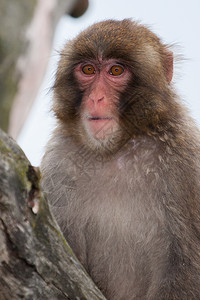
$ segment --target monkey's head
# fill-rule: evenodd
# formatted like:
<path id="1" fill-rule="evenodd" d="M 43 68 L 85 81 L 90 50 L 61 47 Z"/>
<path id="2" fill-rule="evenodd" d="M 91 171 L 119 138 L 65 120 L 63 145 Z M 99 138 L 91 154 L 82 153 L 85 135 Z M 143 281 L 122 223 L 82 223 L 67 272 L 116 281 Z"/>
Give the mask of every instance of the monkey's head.
<path id="1" fill-rule="evenodd" d="M 161 43 L 158 37 L 144 26 L 126 19 L 122 21 L 110 20 L 93 25 L 81 33 L 73 40 L 67 43 L 62 52 L 58 68 L 54 87 L 55 99 L 53 108 L 57 117 L 77 141 L 96 151 L 107 152 L 115 152 L 126 142 L 133 137 L 154 134 L 167 124 L 169 117 L 174 112 L 173 94 L 170 84 L 173 73 L 173 56 L 166 46 Z"/>

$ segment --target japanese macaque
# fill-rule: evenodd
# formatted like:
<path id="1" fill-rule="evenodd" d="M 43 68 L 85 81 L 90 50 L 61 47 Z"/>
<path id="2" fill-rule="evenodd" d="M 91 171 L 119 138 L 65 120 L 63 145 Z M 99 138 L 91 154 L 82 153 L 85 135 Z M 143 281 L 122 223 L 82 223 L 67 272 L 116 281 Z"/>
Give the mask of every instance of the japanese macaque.
<path id="1" fill-rule="evenodd" d="M 167 45 L 163 44 L 158 37 L 143 25 L 126 19 L 122 21 L 110 20 L 98 23 L 88 28 L 67 44 L 62 51 L 54 86 L 54 100 L 53 109 L 58 120 L 58 124 L 48 145 L 42 163 L 43 188 L 46 192 L 53 213 L 64 235 L 82 264 L 108 300 L 185 300 L 200 299 L 200 133 L 176 94 L 171 81 L 173 74 L 173 54 Z"/>

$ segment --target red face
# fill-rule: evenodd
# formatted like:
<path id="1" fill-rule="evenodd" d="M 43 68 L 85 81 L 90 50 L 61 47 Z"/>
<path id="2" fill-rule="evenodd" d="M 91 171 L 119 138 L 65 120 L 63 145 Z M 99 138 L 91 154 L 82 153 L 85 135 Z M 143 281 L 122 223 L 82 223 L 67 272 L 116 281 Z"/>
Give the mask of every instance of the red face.
<path id="1" fill-rule="evenodd" d="M 75 69 L 75 76 L 79 84 L 80 89 L 83 91 L 83 95 L 81 111 L 81 119 L 85 130 L 89 136 L 94 138 L 97 140 L 105 140 L 110 138 L 108 137 L 119 129 L 119 122 L 116 107 L 119 96 L 119 92 L 122 92 L 126 87 L 131 75 L 130 71 L 125 66 L 114 59 L 103 61 L 87 61 L 78 65 Z"/>

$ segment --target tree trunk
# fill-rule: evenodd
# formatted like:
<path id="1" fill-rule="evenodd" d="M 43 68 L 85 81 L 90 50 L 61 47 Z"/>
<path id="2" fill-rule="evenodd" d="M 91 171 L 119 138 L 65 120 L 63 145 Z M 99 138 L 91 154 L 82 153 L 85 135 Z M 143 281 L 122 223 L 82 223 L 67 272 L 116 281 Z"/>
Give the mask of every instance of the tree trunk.
<path id="1" fill-rule="evenodd" d="M 13 140 L 0 130 L 0 300 L 31 299 L 51 300 L 62 299 L 77 299 L 105 300 L 104 296 L 100 292 L 80 264 L 67 243 L 49 210 L 48 204 L 40 188 L 40 170 L 32 167 L 22 151 Z"/>

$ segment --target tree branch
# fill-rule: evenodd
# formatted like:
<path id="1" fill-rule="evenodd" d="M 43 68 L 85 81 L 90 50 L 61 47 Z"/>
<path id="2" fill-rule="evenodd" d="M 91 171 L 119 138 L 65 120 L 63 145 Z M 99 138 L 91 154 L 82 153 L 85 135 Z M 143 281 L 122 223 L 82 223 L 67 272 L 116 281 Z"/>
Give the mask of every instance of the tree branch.
<path id="1" fill-rule="evenodd" d="M 77 299 L 106 300 L 97 288 L 78 261 L 63 236 L 57 224 L 51 214 L 48 205 L 43 194 L 40 189 L 40 173 L 38 169 L 32 167 L 22 151 L 13 140 L 0 130 L 0 300 L 31 299 Z"/>

